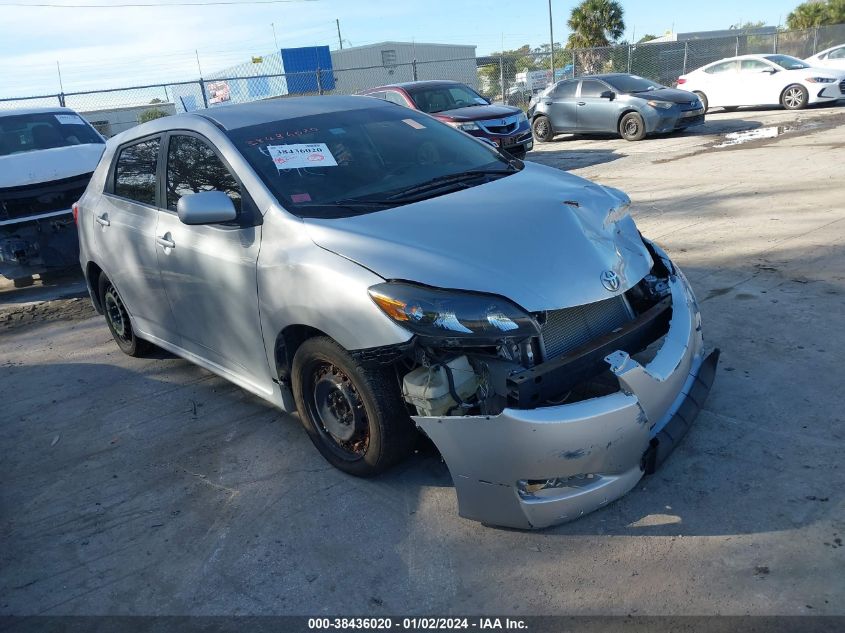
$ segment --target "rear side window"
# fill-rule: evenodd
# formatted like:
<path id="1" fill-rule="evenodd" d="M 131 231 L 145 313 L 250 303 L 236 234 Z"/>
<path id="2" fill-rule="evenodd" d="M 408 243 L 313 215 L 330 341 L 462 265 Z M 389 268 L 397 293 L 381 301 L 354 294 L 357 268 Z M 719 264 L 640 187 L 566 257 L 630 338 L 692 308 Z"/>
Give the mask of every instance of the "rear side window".
<path id="1" fill-rule="evenodd" d="M 712 74 L 718 74 L 735 71 L 737 70 L 737 63 L 736 59 L 731 61 L 723 62 L 709 67 L 705 69 L 705 72 Z"/>
<path id="2" fill-rule="evenodd" d="M 565 81 L 558 84 L 554 90 L 554 97 L 559 98 L 563 98 L 574 97 L 578 83 L 577 81 Z"/>
<path id="3" fill-rule="evenodd" d="M 398 92 L 394 91 L 386 91 L 385 95 L 383 98 L 390 102 L 407 107 L 407 102 Z"/>
<path id="4" fill-rule="evenodd" d="M 601 82 L 594 80 L 582 80 L 581 89 L 580 97 L 600 97 L 601 94 L 609 89 L 606 85 Z"/>
<path id="5" fill-rule="evenodd" d="M 156 172 L 158 155 L 160 144 L 160 138 L 153 138 L 120 149 L 115 168 L 114 179 L 114 193 L 118 196 L 141 203 L 154 206 L 156 202 Z"/>
<path id="6" fill-rule="evenodd" d="M 829 59 L 845 59 L 845 47 L 841 47 L 830 52 Z"/>
<path id="7" fill-rule="evenodd" d="M 194 136 L 184 135 L 175 135 L 170 138 L 167 162 L 166 191 L 167 208 L 176 212 L 178 201 L 182 196 L 200 192 L 217 190 L 226 193 L 232 200 L 236 209 L 240 214 L 242 197 L 241 186 L 226 166 L 207 142 Z"/>

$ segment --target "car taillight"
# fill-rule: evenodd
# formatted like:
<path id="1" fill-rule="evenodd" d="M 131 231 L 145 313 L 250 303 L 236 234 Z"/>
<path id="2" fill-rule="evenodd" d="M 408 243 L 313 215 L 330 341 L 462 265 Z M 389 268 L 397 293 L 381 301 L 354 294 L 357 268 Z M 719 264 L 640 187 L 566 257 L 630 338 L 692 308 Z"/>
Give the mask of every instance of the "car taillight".
<path id="1" fill-rule="evenodd" d="M 79 207 L 79 203 L 73 203 L 72 208 L 72 213 L 75 224 L 78 224 Z"/>
<path id="2" fill-rule="evenodd" d="M 681 85 L 686 83 L 686 78 L 682 77 L 679 77 L 676 84 Z"/>

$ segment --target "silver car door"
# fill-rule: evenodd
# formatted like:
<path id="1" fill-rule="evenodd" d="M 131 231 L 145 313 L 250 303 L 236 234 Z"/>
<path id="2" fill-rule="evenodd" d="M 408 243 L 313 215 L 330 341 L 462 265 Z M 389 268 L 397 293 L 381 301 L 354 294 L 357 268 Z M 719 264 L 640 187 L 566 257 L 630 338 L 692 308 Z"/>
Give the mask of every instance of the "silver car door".
<path id="1" fill-rule="evenodd" d="M 185 349 L 265 391 L 273 389 L 260 327 L 257 284 L 257 262 L 261 241 L 261 216 L 253 203 L 220 155 L 204 137 L 188 132 L 170 134 L 164 156 L 162 199 L 164 203 L 157 229 L 157 252 L 162 278 Z M 238 219 L 231 223 L 188 226 L 180 221 L 176 211 L 179 197 L 210 190 L 224 191 L 232 199 L 239 213 Z"/>
<path id="2" fill-rule="evenodd" d="M 160 151 L 161 135 L 138 140 L 118 149 L 107 180 L 103 195 L 92 216 L 94 239 L 101 257 L 100 265 L 119 293 L 139 332 L 178 344 L 178 336 L 175 319 L 166 296 L 159 272 L 155 243 L 155 234 L 158 216 L 156 178 Z"/>
<path id="3" fill-rule="evenodd" d="M 606 98 L 602 98 L 601 94 L 612 90 L 606 83 L 593 79 L 583 79 L 581 83 L 579 95 L 576 101 L 577 123 L 578 130 L 582 132 L 608 132 L 613 133 L 617 132 L 617 113 L 618 109 L 616 101 Z"/>
<path id="4" fill-rule="evenodd" d="M 548 95 L 541 97 L 540 101 L 546 105 L 546 111 L 552 123 L 553 129 L 557 132 L 575 131 L 577 123 L 575 99 L 578 80 L 567 80 L 558 83 Z"/>

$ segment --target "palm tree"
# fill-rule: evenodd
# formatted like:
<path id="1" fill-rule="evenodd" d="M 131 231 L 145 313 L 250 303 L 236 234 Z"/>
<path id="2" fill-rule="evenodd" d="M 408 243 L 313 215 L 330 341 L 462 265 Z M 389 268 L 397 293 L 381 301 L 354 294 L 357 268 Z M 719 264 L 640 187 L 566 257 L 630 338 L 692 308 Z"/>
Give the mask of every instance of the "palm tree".
<path id="1" fill-rule="evenodd" d="M 574 7 L 568 21 L 568 25 L 572 32 L 567 43 L 567 48 L 587 48 L 608 46 L 618 41 L 624 33 L 625 27 L 623 16 L 624 11 L 619 3 L 614 0 L 583 0 L 580 4 Z"/>
<path id="2" fill-rule="evenodd" d="M 826 3 L 822 2 L 815 1 L 803 3 L 794 9 L 787 17 L 787 25 L 791 30 L 796 30 L 812 28 L 818 26 L 826 21 L 827 13 Z"/>

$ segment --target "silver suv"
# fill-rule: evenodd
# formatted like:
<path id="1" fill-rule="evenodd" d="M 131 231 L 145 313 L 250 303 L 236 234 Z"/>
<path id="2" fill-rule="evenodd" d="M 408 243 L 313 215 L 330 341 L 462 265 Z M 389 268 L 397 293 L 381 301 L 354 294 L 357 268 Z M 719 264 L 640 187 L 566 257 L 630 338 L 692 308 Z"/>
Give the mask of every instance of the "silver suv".
<path id="1" fill-rule="evenodd" d="M 438 447 L 454 478 L 462 516 L 488 523 L 522 528 L 541 527 L 573 519 L 620 497 L 660 463 L 693 420 L 711 388 L 718 352 L 705 354 L 697 304 L 685 278 L 658 246 L 642 238 L 628 212 L 629 199 L 622 193 L 548 167 L 521 162 L 422 113 L 369 97 L 315 97 L 223 107 L 151 121 L 112 138 L 77 211 L 82 265 L 95 307 L 102 312 L 121 351 L 138 356 L 153 344 L 182 356 L 288 411 L 297 411 L 310 438 L 329 463 L 354 476 L 375 475 L 410 453 L 420 428 Z"/>

